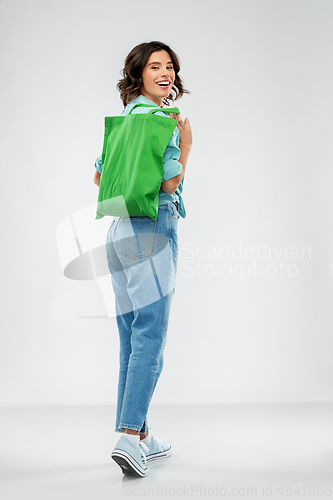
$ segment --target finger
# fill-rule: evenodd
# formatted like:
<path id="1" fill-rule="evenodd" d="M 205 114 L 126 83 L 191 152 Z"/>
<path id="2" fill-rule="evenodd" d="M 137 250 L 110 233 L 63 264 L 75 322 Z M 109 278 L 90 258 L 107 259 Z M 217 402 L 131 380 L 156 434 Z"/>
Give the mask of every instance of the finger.
<path id="1" fill-rule="evenodd" d="M 179 117 L 175 112 L 175 115 L 174 113 L 172 117 L 177 120 L 177 124 L 178 124 L 180 120 L 179 121 Z M 171 114 L 170 115 L 171 117 Z"/>

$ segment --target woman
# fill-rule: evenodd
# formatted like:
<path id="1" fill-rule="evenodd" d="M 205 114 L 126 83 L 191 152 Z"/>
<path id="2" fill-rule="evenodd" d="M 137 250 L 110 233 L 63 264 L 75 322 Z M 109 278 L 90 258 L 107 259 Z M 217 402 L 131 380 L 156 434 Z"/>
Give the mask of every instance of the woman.
<path id="1" fill-rule="evenodd" d="M 115 431 L 123 433 L 110 456 L 120 465 L 124 474 L 146 476 L 148 471 L 147 462 L 170 456 L 171 448 L 159 434 L 149 434 L 147 419 L 149 405 L 163 366 L 163 357 L 171 303 L 175 287 L 178 253 L 177 225 L 180 215 L 185 219 L 186 213 L 181 195 L 186 166 L 192 143 L 192 133 L 188 118 L 183 121 L 180 115 L 171 113 L 170 117 L 179 120 L 163 156 L 163 175 L 159 196 L 158 214 L 155 221 L 148 217 L 114 217 L 107 235 L 107 259 L 115 295 L 117 320 L 120 340 L 120 363 Z M 147 104 L 134 108 L 133 113 L 146 113 L 151 110 L 151 106 L 161 107 L 189 92 L 183 88 L 178 57 L 170 47 L 160 42 L 153 41 L 136 46 L 127 56 L 123 70 L 123 79 L 119 80 L 117 87 L 124 105 L 122 116 L 127 115 L 136 103 Z M 94 182 L 99 185 L 102 156 L 96 160 Z M 157 115 L 170 116 L 160 110 Z"/>

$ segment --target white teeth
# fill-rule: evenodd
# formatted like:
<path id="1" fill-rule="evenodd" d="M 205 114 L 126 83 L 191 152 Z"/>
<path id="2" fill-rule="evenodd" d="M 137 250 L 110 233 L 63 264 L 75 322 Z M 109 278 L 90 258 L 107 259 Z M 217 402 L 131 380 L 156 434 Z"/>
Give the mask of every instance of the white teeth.
<path id="1" fill-rule="evenodd" d="M 164 83 L 161 82 L 156 83 L 161 86 L 165 86 L 169 85 L 170 82 L 162 82 Z"/>

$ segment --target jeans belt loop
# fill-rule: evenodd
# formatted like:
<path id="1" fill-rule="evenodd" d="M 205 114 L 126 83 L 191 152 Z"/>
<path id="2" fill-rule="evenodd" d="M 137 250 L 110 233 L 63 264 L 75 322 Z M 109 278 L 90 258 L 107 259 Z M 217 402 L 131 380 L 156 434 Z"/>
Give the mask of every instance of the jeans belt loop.
<path id="1" fill-rule="evenodd" d="M 177 211 L 178 211 L 179 202 L 178 201 L 174 201 L 173 203 L 176 207 Z"/>

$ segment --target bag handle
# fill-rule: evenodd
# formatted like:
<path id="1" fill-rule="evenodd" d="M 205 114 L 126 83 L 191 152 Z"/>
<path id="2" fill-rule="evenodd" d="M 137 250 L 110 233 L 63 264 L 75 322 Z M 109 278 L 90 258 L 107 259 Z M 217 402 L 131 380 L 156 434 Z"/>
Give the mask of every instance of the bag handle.
<path id="1" fill-rule="evenodd" d="M 148 114 L 152 114 L 156 112 L 160 111 L 168 113 L 174 113 L 178 114 L 180 113 L 179 109 L 175 107 L 176 108 L 168 108 L 153 109 L 148 112 Z"/>
<path id="2" fill-rule="evenodd" d="M 145 107 L 150 107 L 154 108 L 147 113 L 148 114 L 152 114 L 156 112 L 160 111 L 168 113 L 174 113 L 179 114 L 180 112 L 178 108 L 156 108 L 156 107 L 152 105 L 148 105 L 141 103 L 139 103 L 134 105 L 128 114 L 129 116 L 135 108 L 138 107 L 144 106 Z"/>

